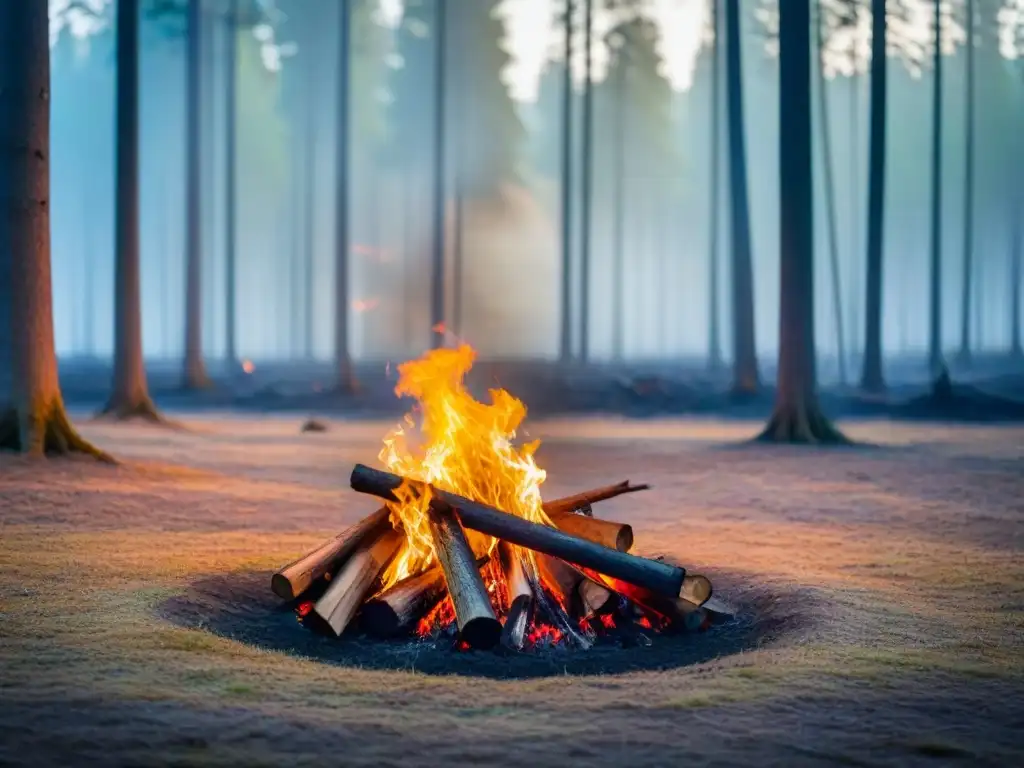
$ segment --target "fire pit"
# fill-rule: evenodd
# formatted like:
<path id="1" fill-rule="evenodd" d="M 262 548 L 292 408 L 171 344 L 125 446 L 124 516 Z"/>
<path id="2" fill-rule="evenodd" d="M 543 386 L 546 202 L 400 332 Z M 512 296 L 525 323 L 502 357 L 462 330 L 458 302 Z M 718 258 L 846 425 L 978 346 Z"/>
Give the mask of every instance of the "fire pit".
<path id="1" fill-rule="evenodd" d="M 276 596 L 295 601 L 300 618 L 338 636 L 353 627 L 383 639 L 404 636 L 439 639 L 460 649 L 528 651 L 554 647 L 588 648 L 603 640 L 649 645 L 649 633 L 697 631 L 728 615 L 726 608 L 711 602 L 711 582 L 676 565 L 632 555 L 633 533 L 629 525 L 592 517 L 592 504 L 649 487 L 627 481 L 552 501 L 542 502 L 540 488 L 546 476 L 533 459 L 539 442 L 518 446 L 512 442 L 527 410 L 522 402 L 500 389 L 491 390 L 491 403 L 478 402 L 463 383 L 476 355 L 469 346 L 434 351 L 400 366 L 396 395 L 413 397 L 419 403 L 404 423 L 385 438 L 380 458 L 388 471 L 357 464 L 351 474 L 352 489 L 384 499 L 384 505 L 356 525 L 275 573 L 271 585 Z"/>

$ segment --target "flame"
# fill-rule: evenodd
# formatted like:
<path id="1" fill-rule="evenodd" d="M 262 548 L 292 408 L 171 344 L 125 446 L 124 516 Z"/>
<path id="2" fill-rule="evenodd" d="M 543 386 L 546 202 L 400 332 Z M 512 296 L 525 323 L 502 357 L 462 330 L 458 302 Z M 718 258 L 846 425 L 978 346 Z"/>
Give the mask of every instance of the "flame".
<path id="1" fill-rule="evenodd" d="M 241 366 L 242 369 L 245 374 L 251 374 L 255 371 L 255 367 L 254 363 L 250 360 L 247 359 L 242 361 Z"/>
<path id="2" fill-rule="evenodd" d="M 412 396 L 417 402 L 418 424 L 412 414 L 386 436 L 379 458 L 390 471 L 489 505 L 534 522 L 550 523 L 543 510 L 540 488 L 546 476 L 533 459 L 540 441 L 517 446 L 513 442 L 527 411 L 523 403 L 502 389 L 490 389 L 490 403 L 478 402 L 465 388 L 464 380 L 477 355 L 469 345 L 432 350 L 420 358 L 398 365 L 399 378 L 395 391 L 398 396 Z M 436 560 L 428 524 L 429 494 L 417 495 L 406 483 L 395 492 L 399 502 L 388 503 L 393 522 L 407 533 L 404 545 L 382 580 L 385 588 L 428 567 Z M 467 531 L 468 540 L 477 557 L 492 552 L 497 542 L 493 537 Z"/>

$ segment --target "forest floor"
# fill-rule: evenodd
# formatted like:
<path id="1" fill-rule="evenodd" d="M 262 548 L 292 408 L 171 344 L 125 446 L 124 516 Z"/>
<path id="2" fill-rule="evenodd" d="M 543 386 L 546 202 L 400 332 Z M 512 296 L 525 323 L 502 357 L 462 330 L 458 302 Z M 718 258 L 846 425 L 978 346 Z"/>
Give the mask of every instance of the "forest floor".
<path id="1" fill-rule="evenodd" d="M 549 472 L 548 497 L 628 478 L 654 484 L 648 493 L 603 503 L 596 514 L 632 523 L 640 553 L 663 553 L 712 578 L 718 595 L 738 608 L 738 621 L 687 638 L 678 646 L 629 649 L 589 667 L 576 656 L 500 672 L 467 656 L 411 656 L 316 638 L 277 606 L 269 590 L 269 572 L 375 508 L 346 487 L 352 463 L 373 461 L 390 421 L 330 421 L 326 434 L 300 434 L 297 417 L 242 417 L 180 414 L 188 430 L 82 423 L 86 435 L 124 461 L 116 468 L 79 460 L 42 463 L 0 454 L 0 765 L 320 765 L 373 766 L 477 764 L 574 765 L 927 765 L 949 761 L 981 765 L 1024 765 L 1024 427 L 845 422 L 842 428 L 868 446 L 830 450 L 744 444 L 761 424 L 744 421 L 584 419 L 541 420 L 529 431 L 544 441 L 538 460 Z"/>

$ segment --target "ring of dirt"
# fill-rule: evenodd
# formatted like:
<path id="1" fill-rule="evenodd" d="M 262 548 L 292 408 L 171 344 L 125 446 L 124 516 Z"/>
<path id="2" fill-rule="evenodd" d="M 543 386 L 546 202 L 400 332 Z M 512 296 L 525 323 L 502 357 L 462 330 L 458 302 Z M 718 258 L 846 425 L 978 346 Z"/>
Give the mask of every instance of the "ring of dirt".
<path id="1" fill-rule="evenodd" d="M 650 647 L 622 647 L 616 644 L 599 644 L 585 651 L 562 648 L 516 654 L 488 652 L 457 652 L 428 640 L 381 640 L 347 632 L 341 639 L 317 634 L 299 623 L 292 603 L 283 603 L 269 591 L 271 572 L 244 572 L 200 578 L 192 583 L 185 593 L 165 600 L 158 608 L 158 616 L 178 626 L 204 631 L 250 645 L 331 664 L 383 670 L 410 671 L 434 675 L 455 675 L 501 679 L 521 679 L 565 675 L 603 675 L 648 670 L 663 670 L 704 663 L 752 649 L 804 632 L 811 624 L 816 596 L 812 590 L 750 585 L 748 574 L 743 579 L 724 573 L 713 574 L 717 594 L 724 596 L 736 610 L 736 618 L 693 635 L 652 635 Z"/>

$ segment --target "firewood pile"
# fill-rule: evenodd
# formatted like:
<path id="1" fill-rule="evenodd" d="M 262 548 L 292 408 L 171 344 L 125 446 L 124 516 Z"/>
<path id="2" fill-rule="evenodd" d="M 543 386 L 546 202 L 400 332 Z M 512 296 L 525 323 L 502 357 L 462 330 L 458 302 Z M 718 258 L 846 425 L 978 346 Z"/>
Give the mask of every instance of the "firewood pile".
<path id="1" fill-rule="evenodd" d="M 623 645 L 649 645 L 651 633 L 693 632 L 730 617 L 729 609 L 712 597 L 711 581 L 676 565 L 631 554 L 634 533 L 629 525 L 593 517 L 593 504 L 649 488 L 624 482 L 543 503 L 542 510 L 549 524 L 537 522 L 390 472 L 356 464 L 350 477 L 353 490 L 383 499 L 385 504 L 362 521 L 273 574 L 271 588 L 283 600 L 294 601 L 301 619 L 335 635 L 358 631 L 378 638 L 415 637 L 451 642 L 456 649 L 534 651 L 552 647 L 588 648 L 599 642 L 617 642 Z M 395 578 L 393 565 L 412 538 L 393 509 L 411 494 L 425 501 L 431 555 L 420 570 Z"/>

